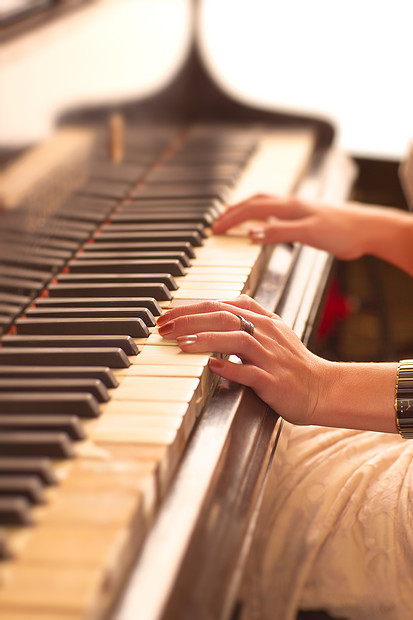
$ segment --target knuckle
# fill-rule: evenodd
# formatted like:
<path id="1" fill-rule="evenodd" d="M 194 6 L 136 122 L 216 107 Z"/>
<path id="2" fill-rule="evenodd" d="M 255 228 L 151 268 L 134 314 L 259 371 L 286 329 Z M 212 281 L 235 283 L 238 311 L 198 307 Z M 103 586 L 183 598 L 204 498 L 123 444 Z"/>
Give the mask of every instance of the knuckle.
<path id="1" fill-rule="evenodd" d="M 240 331 L 239 334 L 239 338 L 243 349 L 249 347 L 250 347 L 251 339 L 252 338 L 254 338 L 251 335 L 244 331 Z"/>
<path id="2" fill-rule="evenodd" d="M 242 293 L 236 299 L 239 304 L 243 309 L 248 310 L 253 309 L 253 303 L 251 297 L 244 293 Z"/>
<path id="3" fill-rule="evenodd" d="M 175 320 L 175 324 L 178 331 L 184 333 L 188 333 L 190 330 L 190 315 L 185 315 L 180 317 Z"/>
<path id="4" fill-rule="evenodd" d="M 261 391 L 265 386 L 265 374 L 259 369 L 255 367 L 253 370 L 252 374 L 252 378 L 254 386 L 256 387 L 257 391 Z"/>
<path id="5" fill-rule="evenodd" d="M 217 301 L 209 301 L 211 302 L 207 302 L 207 311 L 211 313 L 219 313 L 223 311 L 223 305 L 221 302 Z"/>
<path id="6" fill-rule="evenodd" d="M 230 312 L 227 310 L 222 310 L 222 309 L 218 311 L 217 316 L 217 320 L 219 327 L 224 328 L 231 324 L 234 315 Z"/>

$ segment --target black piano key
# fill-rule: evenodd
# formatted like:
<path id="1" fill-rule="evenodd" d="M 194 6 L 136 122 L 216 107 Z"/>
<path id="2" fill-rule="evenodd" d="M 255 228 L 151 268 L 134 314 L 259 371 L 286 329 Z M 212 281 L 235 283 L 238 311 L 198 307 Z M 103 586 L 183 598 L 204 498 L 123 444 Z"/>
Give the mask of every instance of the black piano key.
<path id="1" fill-rule="evenodd" d="M 202 245 L 202 240 L 199 233 L 184 230 L 152 232 L 119 232 L 119 233 L 102 230 L 94 238 L 94 244 L 99 245 L 105 243 L 150 243 L 157 244 L 154 246 L 160 249 L 159 242 L 185 242 L 189 243 L 194 247 L 198 247 Z"/>
<path id="2" fill-rule="evenodd" d="M 142 213 L 125 212 L 121 213 L 116 213 L 111 216 L 110 221 L 111 225 L 116 225 L 125 224 L 134 225 L 153 224 L 187 224 L 191 225 L 196 224 L 200 224 L 205 227 L 211 226 L 213 222 L 213 218 L 210 213 L 206 213 L 202 211 L 193 210 L 179 213 L 165 212 L 155 213 L 151 210 L 150 212 Z"/>
<path id="3" fill-rule="evenodd" d="M 102 365 L 111 368 L 128 368 L 130 365 L 130 361 L 123 349 L 116 347 L 71 347 L 60 349 L 53 347 L 32 348 L 26 347 L 0 347 L 0 367 L 11 365 L 26 365 L 45 366 L 49 365 L 64 366 L 94 366 L 101 367 Z"/>
<path id="4" fill-rule="evenodd" d="M 197 209 L 201 210 L 210 209 L 223 209 L 222 203 L 218 200 L 209 198 L 196 198 L 174 197 L 168 197 L 156 199 L 147 199 L 137 195 L 129 197 L 127 201 L 123 203 L 116 209 L 116 213 L 131 211 L 138 209 L 146 209 L 148 212 L 154 210 L 154 212 L 161 208 L 166 208 L 173 212 L 179 212 L 183 209 Z"/>
<path id="5" fill-rule="evenodd" d="M 200 169 L 197 167 L 186 166 L 181 164 L 174 165 L 172 160 L 166 165 L 152 169 L 145 179 L 145 184 L 162 183 L 187 182 L 192 183 L 206 181 L 224 182 L 233 184 L 238 176 L 239 167 L 236 165 L 228 165 L 222 164 L 216 165 L 212 164 Z"/>
<path id="6" fill-rule="evenodd" d="M 31 504 L 42 504 L 45 502 L 45 498 L 43 490 L 43 486 L 37 477 L 28 475 L 14 476 L 4 476 L 0 476 L 0 497 L 23 497 Z M 2 432 L 1 427 L 0 432 Z"/>
<path id="7" fill-rule="evenodd" d="M 0 250 L 0 262 L 6 265 L 20 266 L 30 268 L 33 270 L 37 270 L 49 273 L 47 274 L 54 273 L 63 268 L 65 261 L 61 258 L 56 258 L 44 256 L 36 256 L 29 252 L 17 252 L 14 250 L 1 247 Z M 67 259 L 71 255 L 69 252 Z"/>
<path id="8" fill-rule="evenodd" d="M 151 184 L 140 187 L 133 191 L 133 197 L 138 196 L 145 199 L 168 199 L 173 197 L 178 198 L 188 198 L 192 199 L 201 198 L 217 199 L 224 202 L 228 196 L 228 185 L 224 183 L 211 185 L 212 184 L 192 183 L 180 183 L 175 183 Z"/>
<path id="9" fill-rule="evenodd" d="M 61 348 L 64 352 L 65 347 L 70 348 L 89 347 L 98 348 L 102 347 L 119 348 L 123 349 L 127 355 L 136 355 L 139 351 L 131 336 L 119 335 L 78 335 L 74 336 L 58 335 L 13 335 L 4 336 L 2 339 L 2 346 L 0 350 L 7 348 L 52 347 Z"/>
<path id="10" fill-rule="evenodd" d="M 100 415 L 99 405 L 95 397 L 87 393 L 75 392 L 71 393 L 59 392 L 42 393 L 34 392 L 27 392 L 23 393 L 0 393 L 0 416 L 5 415 L 17 414 L 64 415 L 75 415 L 86 418 L 94 418 Z"/>
<path id="11" fill-rule="evenodd" d="M 30 318 L 26 317 L 17 319 L 14 324 L 17 334 L 62 335 L 127 335 L 137 338 L 145 338 L 149 336 L 149 331 L 142 319 L 126 317 L 122 318 L 117 317 L 95 318 L 88 317 L 84 318 Z"/>
<path id="12" fill-rule="evenodd" d="M 29 475 L 36 476 L 44 485 L 51 486 L 57 484 L 57 478 L 52 465 L 52 460 L 45 458 L 16 458 L 10 457 L 6 458 L 0 457 L 0 475 L 14 476 Z"/>
<path id="13" fill-rule="evenodd" d="M 21 231 L 21 226 L 18 222 L 0 234 L 1 238 L 10 243 L 15 239 L 18 244 L 25 240 L 35 246 L 38 240 L 48 247 L 53 247 L 54 243 L 62 241 L 75 242 L 80 243 L 88 237 L 88 232 L 72 228 L 64 228 L 59 226 L 51 217 L 44 222 L 40 224 L 32 233 L 24 235 Z"/>
<path id="14" fill-rule="evenodd" d="M 47 237 L 60 242 L 60 240 L 64 241 L 75 242 L 79 244 L 87 240 L 90 236 L 88 231 L 70 227 L 64 227 L 60 225 L 58 221 L 54 221 L 50 218 L 46 224 L 36 229 L 35 235 L 42 238 Z"/>
<path id="15" fill-rule="evenodd" d="M 118 381 L 109 367 L 73 367 L 41 366 L 0 366 L 0 379 L 38 379 L 93 379 L 101 381 L 106 388 L 114 388 L 118 386 Z"/>
<path id="16" fill-rule="evenodd" d="M 8 317 L 12 317 L 16 316 L 22 312 L 23 308 L 24 307 L 20 305 L 4 304 L 0 302 L 0 316 Z"/>
<path id="17" fill-rule="evenodd" d="M 147 170 L 146 166 L 128 163 L 118 162 L 114 163 L 110 161 L 105 162 L 103 161 L 93 161 L 89 166 L 89 174 L 91 179 L 98 179 L 136 183 L 143 177 Z"/>
<path id="18" fill-rule="evenodd" d="M 7 293 L 0 290 L 0 303 L 5 304 L 18 305 L 23 307 L 27 305 L 31 300 L 31 296 L 14 294 L 15 293 Z"/>
<path id="19" fill-rule="evenodd" d="M 163 283 L 151 282 L 146 283 L 124 284 L 107 283 L 103 284 L 96 283 L 94 284 L 80 284 L 69 283 L 65 284 L 61 283 L 48 286 L 48 291 L 51 297 L 111 297 L 152 297 L 159 301 L 170 301 L 172 298 L 170 291 Z"/>
<path id="20" fill-rule="evenodd" d="M 12 497 L 0 497 L 0 525 L 6 525 L 15 526 L 31 525 L 33 522 L 30 512 L 30 503 L 23 497 Z"/>
<path id="21" fill-rule="evenodd" d="M 23 244 L 27 247 L 34 247 L 38 249 L 42 248 L 53 249 L 60 251 L 66 250 L 69 251 L 76 251 L 79 246 L 79 241 L 59 238 L 57 239 L 50 236 L 37 236 L 33 234 L 14 233 L 0 232 L 0 245 L 4 243 L 15 244 L 19 245 Z"/>
<path id="22" fill-rule="evenodd" d="M 58 267 L 64 264 L 64 262 L 72 256 L 73 252 L 68 250 L 60 250 L 55 248 L 41 247 L 43 246 L 29 247 L 16 243 L 10 244 L 6 243 L 2 243 L 0 247 L 0 252 L 1 260 L 5 262 L 10 255 L 14 261 L 14 259 L 20 260 L 29 267 L 37 268 L 38 263 L 41 266 L 44 262 L 44 270 L 49 269 L 50 265 Z M 30 262 L 30 258 L 33 258 L 33 262 Z"/>
<path id="23" fill-rule="evenodd" d="M 113 307 L 142 308 L 146 308 L 155 316 L 159 316 L 162 311 L 158 303 L 154 298 L 148 297 L 105 297 L 63 298 L 42 297 L 35 300 L 35 308 L 106 308 Z"/>
<path id="24" fill-rule="evenodd" d="M 6 333 L 10 330 L 12 323 L 12 318 L 10 317 L 6 317 L 0 316 L 0 334 L 2 334 Z"/>
<path id="25" fill-rule="evenodd" d="M 56 215 L 63 219 L 75 222 L 87 222 L 94 228 L 108 218 L 113 208 L 103 210 L 91 209 L 89 210 L 82 207 L 74 206 L 70 208 L 65 208 L 61 207 L 59 211 Z"/>
<path id="26" fill-rule="evenodd" d="M 164 223 L 160 222 L 135 224 L 124 223 L 114 224 L 112 222 L 108 222 L 103 225 L 98 234 L 106 234 L 106 232 L 121 234 L 134 234 L 138 231 L 138 234 L 147 234 L 151 233 L 156 236 L 161 233 L 165 232 L 169 234 L 175 232 L 182 234 L 185 232 L 198 234 L 201 239 L 205 239 L 207 236 L 206 228 L 204 224 L 196 222 L 176 222 Z"/>
<path id="27" fill-rule="evenodd" d="M 110 180 L 96 179 L 90 179 L 78 190 L 77 195 L 80 196 L 88 196 L 108 198 L 119 199 L 124 198 L 128 193 L 131 186 L 131 182 L 126 182 Z"/>
<path id="28" fill-rule="evenodd" d="M 175 277 L 184 276 L 186 272 L 181 262 L 176 259 L 161 259 L 157 260 L 143 259 L 131 259 L 127 260 L 123 259 L 109 260 L 82 260 L 82 258 L 75 258 L 67 264 L 71 273 L 113 273 L 147 273 L 161 272 L 170 274 Z"/>
<path id="29" fill-rule="evenodd" d="M 118 253 L 129 252 L 162 252 L 166 251 L 173 252 L 182 252 L 189 258 L 195 258 L 195 252 L 192 246 L 189 242 L 159 242 L 143 242 L 101 243 L 103 242 L 86 244 L 82 249 L 82 253 L 107 252 L 113 251 Z"/>
<path id="30" fill-rule="evenodd" d="M 106 197 L 81 196 L 76 194 L 74 194 L 67 199 L 59 208 L 59 212 L 63 212 L 67 214 L 67 217 L 71 217 L 72 213 L 76 219 L 80 213 L 102 215 L 105 217 L 115 209 L 118 203 L 115 199 Z"/>
<path id="31" fill-rule="evenodd" d="M 40 282 L 37 280 L 33 280 L 18 278 L 9 277 L 2 275 L 0 278 L 0 291 L 3 293 L 9 293 L 21 296 L 32 296 L 39 293 L 43 290 L 44 286 L 44 282 Z"/>
<path id="32" fill-rule="evenodd" d="M 162 283 L 170 290 L 177 290 L 178 286 L 172 274 L 166 273 L 153 272 L 147 273 L 74 273 L 69 272 L 59 275 L 57 281 L 57 285 L 69 283 L 78 284 L 76 283 L 99 284 L 113 284 L 124 285 L 122 284 L 133 285 L 147 283 Z"/>
<path id="33" fill-rule="evenodd" d="M 88 234 L 88 237 L 92 235 L 96 228 L 96 222 L 86 222 L 82 220 L 78 220 L 77 218 L 67 218 L 65 214 L 57 212 L 50 220 L 51 224 L 58 226 L 63 226 L 66 230 L 81 231 Z"/>
<path id="34" fill-rule="evenodd" d="M 107 402 L 109 399 L 109 395 L 105 386 L 99 379 L 91 378 L 44 378 L 40 381 L 36 378 L 18 377 L 10 378 L 4 378 L 0 376 L 0 393 L 19 392 L 17 393 L 30 392 L 84 392 L 92 394 L 98 402 Z"/>
<path id="35" fill-rule="evenodd" d="M 27 280 L 31 280 L 43 282 L 43 283 L 50 279 L 50 272 L 30 269 L 15 266 L 10 264 L 6 265 L 0 259 L 0 274 L 8 278 L 18 278 Z"/>
<path id="36" fill-rule="evenodd" d="M 0 433 L 0 444 L 2 447 L 2 452 L 3 456 L 28 457 L 38 456 L 61 459 L 74 458 L 74 452 L 72 442 L 66 433 L 57 432 L 31 432 L 27 433 L 23 432 L 15 433 Z"/>
<path id="37" fill-rule="evenodd" d="M 176 200 L 166 201 L 152 201 L 153 204 L 148 204 L 143 200 L 132 199 L 127 203 L 123 204 L 110 216 L 110 220 L 116 216 L 129 216 L 150 214 L 155 216 L 159 216 L 163 215 L 167 216 L 175 214 L 185 216 L 196 215 L 205 215 L 209 218 L 215 219 L 225 209 L 220 203 L 209 200 L 205 202 L 203 201 L 182 204 Z"/>
<path id="38" fill-rule="evenodd" d="M 4 415 L 0 414 L 0 433 L 9 432 L 62 432 L 67 434 L 72 440 L 77 441 L 85 439 L 86 437 L 84 430 L 77 416 L 63 415 L 39 415 L 35 414 L 21 415 L 17 414 L 9 415 Z M 3 478 L 0 470 L 0 480 Z"/>
<path id="39" fill-rule="evenodd" d="M 78 261 L 82 261 L 83 264 L 87 261 L 127 261 L 156 260 L 177 261 L 182 268 L 190 267 L 191 263 L 187 255 L 183 252 L 152 252 L 148 251 L 144 252 L 85 252 L 81 251 L 74 257 L 73 262 Z"/>
<path id="40" fill-rule="evenodd" d="M 64 262 L 72 256 L 73 252 L 71 249 L 63 249 L 56 247 L 47 247 L 38 246 L 29 249 L 23 248 L 25 253 L 31 256 L 37 257 L 42 260 L 45 259 L 55 260 L 60 262 Z M 19 253 L 21 252 L 21 248 L 19 248 Z"/>
<path id="41" fill-rule="evenodd" d="M 81 318 L 89 317 L 94 318 L 114 318 L 118 317 L 125 318 L 139 318 L 149 327 L 154 327 L 156 323 L 154 315 L 146 308 L 115 307 L 111 308 L 106 307 L 102 308 L 89 308 L 85 307 L 71 308 L 65 308 L 59 307 L 55 308 L 45 307 L 35 307 L 27 310 L 25 316 L 28 318 Z"/>

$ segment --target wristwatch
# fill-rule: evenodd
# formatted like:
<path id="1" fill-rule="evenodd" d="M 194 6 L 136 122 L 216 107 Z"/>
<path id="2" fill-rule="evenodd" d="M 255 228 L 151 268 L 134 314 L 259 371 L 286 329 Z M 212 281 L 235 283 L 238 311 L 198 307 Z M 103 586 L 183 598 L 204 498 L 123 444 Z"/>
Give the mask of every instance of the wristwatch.
<path id="1" fill-rule="evenodd" d="M 413 438 L 413 359 L 401 360 L 398 365 L 395 394 L 395 404 L 396 422 L 399 433 L 404 438 L 408 439 Z"/>

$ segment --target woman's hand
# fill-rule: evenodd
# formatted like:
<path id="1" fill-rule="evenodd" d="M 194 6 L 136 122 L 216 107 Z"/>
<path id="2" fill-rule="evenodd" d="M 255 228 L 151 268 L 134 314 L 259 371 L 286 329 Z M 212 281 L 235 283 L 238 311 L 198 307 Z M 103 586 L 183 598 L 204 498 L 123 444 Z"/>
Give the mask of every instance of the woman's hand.
<path id="1" fill-rule="evenodd" d="M 254 243 L 271 244 L 282 242 L 300 242 L 329 252 L 338 258 L 346 260 L 358 258 L 366 253 L 375 253 L 375 247 L 378 240 L 385 235 L 391 222 L 400 215 L 394 209 L 350 203 L 342 206 L 334 206 L 304 201 L 295 197 L 284 198 L 259 194 L 231 207 L 214 222 L 213 233 L 222 234 L 240 223 L 250 220 L 263 220 L 267 224 L 260 226 L 255 225 L 248 234 Z"/>
<path id="2" fill-rule="evenodd" d="M 204 302 L 178 307 L 163 314 L 157 321 L 160 335 L 168 339 L 176 339 L 182 351 L 193 353 L 212 351 L 226 355 L 234 354 L 242 360 L 241 365 L 226 359 L 211 357 L 209 363 L 211 370 L 220 376 L 252 388 L 261 398 L 280 415 L 292 423 L 301 425 L 310 424 L 397 433 L 393 409 L 397 363 L 338 363 L 325 360 L 311 353 L 280 317 L 267 311 L 251 298 L 242 295 L 234 300 Z M 254 330 L 252 335 L 242 330 L 240 316 L 253 324 Z"/>
<path id="3" fill-rule="evenodd" d="M 235 354 L 242 360 L 242 364 L 219 358 L 212 357 L 209 363 L 211 370 L 225 378 L 252 388 L 262 399 L 282 416 L 297 424 L 307 424 L 316 423 L 314 418 L 320 398 L 324 389 L 322 380 L 329 363 L 312 354 L 301 342 L 294 332 L 276 315 L 267 311 L 251 298 L 241 294 L 240 298 L 227 302 L 215 301 L 198 303 L 180 307 L 166 312 L 157 321 L 160 335 L 169 339 L 176 339 L 181 349 L 186 352 L 206 352 L 211 351 L 228 355 Z M 240 330 L 241 322 L 240 315 L 255 326 L 253 335 Z"/>

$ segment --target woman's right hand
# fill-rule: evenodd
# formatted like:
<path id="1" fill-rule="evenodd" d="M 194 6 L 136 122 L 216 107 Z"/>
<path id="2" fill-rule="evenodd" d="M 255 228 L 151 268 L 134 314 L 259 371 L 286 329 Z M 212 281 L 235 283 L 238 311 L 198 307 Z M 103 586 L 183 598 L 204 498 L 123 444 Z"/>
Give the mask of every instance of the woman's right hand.
<path id="1" fill-rule="evenodd" d="M 215 234 L 222 234 L 243 222 L 250 220 L 264 220 L 263 226 L 254 225 L 248 233 L 254 243 L 275 244 L 281 242 L 300 242 L 328 252 L 341 259 L 348 260 L 358 258 L 370 250 L 370 241 L 381 234 L 389 213 L 392 209 L 362 205 L 357 203 L 348 203 L 342 206 L 334 206 L 304 201 L 295 197 L 281 197 L 258 194 L 244 201 L 229 207 L 215 222 L 212 229 Z"/>
<path id="2" fill-rule="evenodd" d="M 226 301 L 206 301 L 177 307 L 167 311 L 156 320 L 160 335 L 167 339 L 175 339 L 183 352 L 194 353 L 216 352 L 226 356 L 234 354 L 241 360 L 240 364 L 225 358 L 213 357 L 209 358 L 209 366 L 212 371 L 224 378 L 252 388 L 258 396 L 279 414 L 292 423 L 301 425 L 312 424 L 391 432 L 397 432 L 394 417 L 394 393 L 397 365 L 392 363 L 384 364 L 340 363 L 325 360 L 311 353 L 280 317 L 266 310 L 251 298 L 243 295 L 235 299 Z M 252 332 L 243 331 L 241 317 L 255 326 Z"/>
<path id="3" fill-rule="evenodd" d="M 206 301 L 177 307 L 164 313 L 157 321 L 160 335 L 168 339 L 176 339 L 182 351 L 196 353 L 214 352 L 226 355 L 234 354 L 243 360 L 242 364 L 218 357 L 211 357 L 209 363 L 210 369 L 222 377 L 250 387 L 268 404 L 282 416 L 295 424 L 309 424 L 316 423 L 320 403 L 324 401 L 324 395 L 327 373 L 332 364 L 316 356 L 307 349 L 292 330 L 277 315 L 267 311 L 252 298 L 242 295 L 235 299 L 227 301 Z M 254 326 L 253 335 L 241 330 L 240 315 Z"/>

